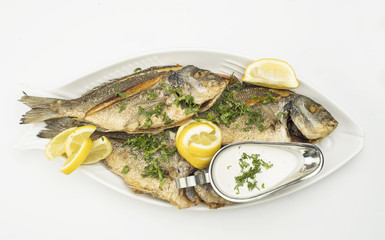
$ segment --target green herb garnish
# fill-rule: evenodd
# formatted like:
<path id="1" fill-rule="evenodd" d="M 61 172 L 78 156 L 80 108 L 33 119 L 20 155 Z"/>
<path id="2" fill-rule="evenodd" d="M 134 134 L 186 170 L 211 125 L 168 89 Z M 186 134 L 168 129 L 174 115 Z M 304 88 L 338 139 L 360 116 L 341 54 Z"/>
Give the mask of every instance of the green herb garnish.
<path id="1" fill-rule="evenodd" d="M 136 73 L 142 70 L 140 67 L 136 67 L 138 68 L 135 68 L 134 73 Z"/>
<path id="2" fill-rule="evenodd" d="M 152 100 L 156 98 L 157 94 L 156 96 L 156 90 L 154 89 L 152 93 L 151 90 L 147 89 L 146 91 L 148 95 L 147 98 L 148 100 Z"/>
<path id="3" fill-rule="evenodd" d="M 258 183 L 255 179 L 257 173 L 261 172 L 262 166 L 266 169 L 272 168 L 273 164 L 269 164 L 264 161 L 261 159 L 259 154 L 253 154 L 249 155 L 245 153 L 243 153 L 241 158 L 239 160 L 239 164 L 241 168 L 241 175 L 235 177 L 235 181 L 236 185 L 233 189 L 237 190 L 236 194 L 239 194 L 239 187 L 243 187 L 246 182 L 248 190 L 251 191 L 256 188 L 256 189 L 260 190 L 257 184 Z M 261 187 L 264 188 L 264 182 Z"/>
<path id="4" fill-rule="evenodd" d="M 128 165 L 124 166 L 124 167 L 121 171 L 122 174 L 127 174 L 128 173 L 130 169 Z"/>
<path id="5" fill-rule="evenodd" d="M 285 112 L 278 112 L 277 117 L 278 121 L 280 121 L 282 116 L 282 115 L 286 115 L 287 114 L 286 110 Z"/>
<path id="6" fill-rule="evenodd" d="M 271 102 L 276 103 L 276 101 L 275 97 L 274 97 L 268 92 L 266 92 L 267 98 L 263 100 L 263 102 L 264 104 L 269 103 Z"/>
<path id="7" fill-rule="evenodd" d="M 122 145 L 129 145 L 132 151 L 139 151 L 143 152 L 144 160 L 149 164 L 144 168 L 144 172 L 141 177 L 152 177 L 156 178 L 160 180 L 160 187 L 162 187 L 164 183 L 164 179 L 168 177 L 165 171 L 160 165 L 160 161 L 167 162 L 169 157 L 175 154 L 177 148 L 169 148 L 164 138 L 170 137 L 164 132 L 155 135 L 151 134 L 142 134 L 138 136 L 130 138 Z M 158 152 L 159 156 L 155 154 Z"/>
<path id="8" fill-rule="evenodd" d="M 229 85 L 232 85 L 234 82 L 234 71 L 230 76 Z"/>
<path id="9" fill-rule="evenodd" d="M 175 104 L 183 109 L 184 109 L 186 115 L 193 113 L 197 114 L 197 113 L 199 110 L 199 106 L 195 104 L 195 102 L 193 96 L 189 95 L 183 95 L 178 97 L 172 102 Z"/>
<path id="10" fill-rule="evenodd" d="M 120 109 L 119 108 L 119 113 L 120 113 L 126 109 L 127 103 L 117 103 L 117 105 Z"/>
<path id="11" fill-rule="evenodd" d="M 260 109 L 255 110 L 250 106 L 245 104 L 245 102 L 236 99 L 236 92 L 231 90 L 228 86 L 222 95 L 222 96 L 211 108 L 212 111 L 202 118 L 211 121 L 217 124 L 223 124 L 227 127 L 230 127 L 231 124 L 237 121 L 238 117 L 243 116 L 248 116 L 244 123 L 248 126 L 242 129 L 245 131 L 249 131 L 252 125 L 256 125 L 260 131 L 264 130 L 263 124 L 264 119 L 261 114 Z M 239 88 L 243 87 L 241 83 L 239 85 L 235 88 Z M 237 122 L 235 128 L 238 128 L 240 122 Z"/>
<path id="12" fill-rule="evenodd" d="M 124 99 L 128 98 L 127 97 L 127 95 L 123 92 L 119 92 L 119 90 L 117 86 L 114 86 L 114 88 L 116 95 L 122 97 Z"/>
<path id="13" fill-rule="evenodd" d="M 158 103 L 155 107 L 154 106 L 151 110 L 147 111 L 142 107 L 140 106 L 138 106 L 138 115 L 142 115 L 143 114 L 146 118 L 145 122 L 143 126 L 143 129 L 148 129 L 150 125 L 151 126 L 153 122 L 152 123 L 151 117 L 154 116 L 158 117 L 162 116 L 164 121 L 166 125 L 170 124 L 174 121 L 165 114 L 167 113 L 162 114 L 163 109 L 164 107 L 164 103 L 160 102 L 162 103 Z M 140 122 L 138 120 L 138 126 Z"/>
<path id="14" fill-rule="evenodd" d="M 166 113 L 163 113 L 162 117 L 163 115 L 163 118 L 162 119 L 165 125 L 167 126 L 173 123 L 175 121 L 169 117 Z"/>

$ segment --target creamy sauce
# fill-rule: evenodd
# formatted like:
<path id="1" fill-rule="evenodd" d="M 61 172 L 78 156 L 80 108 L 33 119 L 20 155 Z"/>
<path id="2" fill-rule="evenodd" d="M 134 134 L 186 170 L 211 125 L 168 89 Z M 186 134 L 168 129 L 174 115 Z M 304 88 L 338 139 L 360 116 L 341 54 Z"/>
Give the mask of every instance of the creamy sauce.
<path id="1" fill-rule="evenodd" d="M 300 153 L 294 151 L 284 146 L 274 145 L 266 145 L 247 143 L 248 144 L 234 145 L 229 147 L 220 152 L 213 163 L 211 171 L 212 182 L 221 193 L 231 198 L 241 199 L 245 199 L 256 196 L 273 188 L 299 170 L 303 164 L 303 159 Z M 259 154 L 261 159 L 267 163 L 274 165 L 269 169 L 261 168 L 261 172 L 257 173 L 255 178 L 258 182 L 259 191 L 256 187 L 251 191 L 247 188 L 247 184 L 239 188 L 239 192 L 235 189 L 236 184 L 235 177 L 241 175 L 241 168 L 239 164 L 239 160 L 244 152 L 249 155 L 254 154 Z M 251 164 L 251 159 L 246 161 Z M 264 188 L 261 187 L 263 183 Z"/>

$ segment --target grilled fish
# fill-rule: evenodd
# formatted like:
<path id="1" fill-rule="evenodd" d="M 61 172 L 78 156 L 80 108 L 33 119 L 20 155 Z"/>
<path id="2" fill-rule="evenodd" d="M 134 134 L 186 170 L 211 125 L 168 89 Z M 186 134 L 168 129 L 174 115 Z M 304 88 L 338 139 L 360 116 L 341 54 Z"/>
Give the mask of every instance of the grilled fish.
<path id="1" fill-rule="evenodd" d="M 199 118 L 205 118 L 218 124 L 222 132 L 222 145 L 248 140 L 287 142 L 300 142 L 315 143 L 320 141 L 331 133 L 338 126 L 338 122 L 324 107 L 307 97 L 288 90 L 271 89 L 247 84 L 238 84 L 225 88 L 217 102 L 213 104 L 219 95 L 215 96 L 209 103 L 200 105 L 201 111 L 208 110 L 199 114 Z M 170 158 L 169 162 L 160 162 L 161 167 L 171 177 L 164 179 L 163 187 L 159 188 L 160 180 L 156 178 L 143 178 L 142 173 L 147 164 L 142 154 L 127 147 L 121 147 L 122 143 L 127 140 L 131 133 L 140 132 L 145 129 L 139 128 L 133 131 L 119 130 L 109 127 L 105 130 L 103 125 L 99 125 L 98 131 L 120 131 L 118 132 L 94 132 L 93 137 L 102 134 L 109 138 L 113 145 L 113 153 L 102 162 L 107 168 L 123 178 L 128 185 L 137 192 L 149 193 L 158 198 L 164 199 L 181 208 L 185 208 L 201 203 L 205 204 L 212 208 L 217 208 L 231 203 L 225 200 L 215 193 L 209 184 L 194 187 L 193 198 L 188 198 L 185 190 L 176 189 L 174 179 L 188 176 L 196 170 L 177 153 Z M 53 137 L 60 131 L 70 127 L 91 123 L 97 125 L 88 119 L 75 116 L 75 118 L 66 118 L 46 120 L 48 130 L 44 130 L 38 135 L 42 137 Z M 152 131 L 165 129 L 165 126 L 151 128 Z M 130 169 L 127 173 L 121 172 L 127 165 Z M 175 146 L 175 141 L 168 141 L 169 146 Z M 232 110 L 237 113 L 231 117 Z M 101 110 L 91 114 L 98 114 Z M 102 106 L 107 105 L 103 101 Z M 29 119 L 26 115 L 24 120 Z M 35 107 L 41 108 L 39 104 Z M 175 99 L 180 96 L 173 96 Z M 168 96 L 165 92 L 163 96 Z M 229 115 L 231 119 L 226 119 Z"/>
<path id="2" fill-rule="evenodd" d="M 337 120 L 322 106 L 306 96 L 300 95 L 288 90 L 281 90 L 265 88 L 247 84 L 243 84 L 243 86 L 235 85 L 226 89 L 222 96 L 209 111 L 199 116 L 205 118 L 209 114 L 220 117 L 217 123 L 222 132 L 222 144 L 224 145 L 236 142 L 249 140 L 260 141 L 295 142 L 315 143 L 320 141 L 331 133 L 338 125 Z M 220 116 L 227 114 L 218 114 L 221 107 L 229 105 L 233 108 L 237 108 L 239 103 L 245 103 L 246 106 L 250 106 L 252 111 L 258 114 L 260 122 L 248 124 L 249 118 L 248 114 L 237 116 L 228 124 L 221 123 Z M 205 184 L 194 187 L 196 194 L 211 208 L 218 208 L 231 203 L 221 197 L 215 192 L 210 184 Z M 229 101 L 229 97 L 233 97 L 233 101 Z"/>
<path id="3" fill-rule="evenodd" d="M 189 119 L 197 112 L 203 112 L 210 108 L 215 102 L 227 85 L 227 80 L 207 70 L 200 69 L 191 65 L 184 67 L 178 65 L 174 66 L 153 67 L 131 75 L 105 83 L 89 91 L 79 98 L 70 100 L 37 97 L 25 95 L 19 100 L 32 108 L 21 120 L 21 124 L 41 122 L 48 119 L 66 117 L 73 117 L 93 124 L 106 131 L 124 131 L 130 133 L 154 132 L 180 125 L 185 121 Z"/>
<path id="4" fill-rule="evenodd" d="M 288 90 L 280 90 L 268 88 L 247 84 L 238 84 L 227 88 L 220 98 L 209 111 L 201 114 L 200 117 L 212 120 L 217 123 L 222 132 L 223 137 L 222 144 L 224 145 L 236 142 L 249 140 L 262 141 L 287 142 L 294 142 L 317 143 L 330 134 L 338 125 L 337 120 L 321 105 L 307 97 Z M 227 122 L 223 121 L 228 113 L 223 111 L 222 107 L 229 106 L 230 109 L 240 108 L 242 103 L 245 103 L 244 109 L 238 110 L 244 114 L 234 115 L 232 120 Z M 250 111 L 254 114 L 254 120 L 250 118 Z M 251 110 L 245 112 L 247 108 Z"/>
<path id="5" fill-rule="evenodd" d="M 168 201 L 179 208 L 187 208 L 198 204 L 197 197 L 192 196 L 192 201 L 187 197 L 185 189 L 176 189 L 175 178 L 185 177 L 191 174 L 196 169 L 180 156 L 177 152 L 168 158 L 168 162 L 159 161 L 159 165 L 168 177 L 164 178 L 162 184 L 160 178 L 148 177 L 143 177 L 144 171 L 148 163 L 140 150 L 132 150 L 129 146 L 122 144 L 127 140 L 128 134 L 124 132 L 103 132 L 95 131 L 91 136 L 92 139 L 96 139 L 102 136 L 109 138 L 113 148 L 112 153 L 106 159 L 101 161 L 104 166 L 111 171 L 122 178 L 134 192 L 151 194 L 154 197 Z M 76 126 L 81 126 L 83 123 L 70 118 L 60 118 L 56 119 L 46 120 L 46 129 L 39 132 L 38 136 L 44 138 L 52 138 L 57 134 L 65 129 Z M 167 144 L 171 146 L 175 145 L 174 141 L 175 134 L 170 137 L 162 139 L 167 140 Z M 160 153 L 158 152 L 152 157 L 159 158 Z"/>

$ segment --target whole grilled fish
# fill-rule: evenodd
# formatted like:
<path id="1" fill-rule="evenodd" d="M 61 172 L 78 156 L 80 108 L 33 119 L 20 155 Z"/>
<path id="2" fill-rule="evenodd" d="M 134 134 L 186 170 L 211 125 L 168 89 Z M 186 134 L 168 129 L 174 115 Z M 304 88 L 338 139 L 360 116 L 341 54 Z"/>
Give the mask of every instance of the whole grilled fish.
<path id="1" fill-rule="evenodd" d="M 195 195 L 191 201 L 187 196 L 185 189 L 176 189 L 175 178 L 186 177 L 196 169 L 180 156 L 177 152 L 168 157 L 168 161 L 159 161 L 159 165 L 166 176 L 163 180 L 153 177 L 144 177 L 146 167 L 149 165 L 140 149 L 136 150 L 132 150 L 129 146 L 122 144 L 128 139 L 128 134 L 124 132 L 103 132 L 95 131 L 90 137 L 96 139 L 102 136 L 106 136 L 111 142 L 113 149 L 112 153 L 104 160 L 100 162 L 108 169 L 119 176 L 137 193 L 147 193 L 157 198 L 168 201 L 179 208 L 187 208 L 200 203 Z M 46 120 L 46 128 L 37 135 L 43 138 L 52 138 L 60 132 L 71 127 L 76 127 L 85 124 L 70 118 L 61 118 L 57 119 Z M 173 135 L 171 133 L 169 138 L 163 137 L 162 139 L 167 141 L 167 144 L 171 147 L 175 145 Z M 156 152 L 153 157 L 160 158 L 160 153 Z M 131 138 L 136 135 L 130 135 Z"/>
<path id="2" fill-rule="evenodd" d="M 338 125 L 337 120 L 321 105 L 307 97 L 288 90 L 280 90 L 268 88 L 247 84 L 237 84 L 227 88 L 220 98 L 209 111 L 201 114 L 200 117 L 205 118 L 217 123 L 222 132 L 222 144 L 224 145 L 236 142 L 249 140 L 262 141 L 287 142 L 297 142 L 314 143 L 318 142 L 330 134 Z M 232 110 L 240 114 L 235 113 L 231 115 Z"/>
<path id="3" fill-rule="evenodd" d="M 207 70 L 200 69 L 191 65 L 183 67 L 178 66 L 153 67 L 131 75 L 105 83 L 89 91 L 79 98 L 70 100 L 37 97 L 25 95 L 19 100 L 32 108 L 21 120 L 21 124 L 41 122 L 48 119 L 66 117 L 73 117 L 93 124 L 107 131 L 124 131 L 130 133 L 153 132 L 180 125 L 185 121 L 189 119 L 197 112 L 202 112 L 210 108 L 215 102 L 227 85 L 227 80 Z"/>
<path id="4" fill-rule="evenodd" d="M 236 142 L 249 140 L 260 141 L 295 142 L 315 143 L 320 141 L 331 133 L 338 125 L 337 120 L 322 106 L 306 96 L 300 95 L 288 90 L 280 90 L 267 88 L 246 84 L 241 85 L 237 84 L 226 89 L 222 96 L 210 110 L 199 116 L 206 118 L 208 114 L 217 118 L 210 119 L 217 123 L 222 132 L 222 144 L 224 145 Z M 221 197 L 215 192 L 210 184 L 198 185 L 193 188 L 199 197 L 204 202 L 211 208 L 217 208 L 231 203 Z M 228 110 L 227 105 L 232 109 L 237 108 L 241 111 L 250 106 L 249 112 L 256 112 L 257 121 L 247 124 L 251 117 L 246 113 L 238 115 L 234 113 L 234 119 L 227 118 L 228 122 L 224 123 L 226 119 L 226 113 L 222 110 Z"/>

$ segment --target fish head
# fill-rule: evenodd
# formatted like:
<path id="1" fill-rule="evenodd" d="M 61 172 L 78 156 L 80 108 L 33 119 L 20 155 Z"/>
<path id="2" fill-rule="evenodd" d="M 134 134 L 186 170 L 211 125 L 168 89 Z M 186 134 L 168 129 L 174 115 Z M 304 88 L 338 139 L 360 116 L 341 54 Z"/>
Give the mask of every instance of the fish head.
<path id="1" fill-rule="evenodd" d="M 192 65 L 188 65 L 179 70 L 174 72 L 170 75 L 169 80 L 172 88 L 181 88 L 183 95 L 191 95 L 194 99 L 195 103 L 199 105 L 204 105 L 205 108 L 209 108 L 221 94 L 227 85 L 228 84 L 227 80 L 208 70 L 201 69 Z"/>
<path id="2" fill-rule="evenodd" d="M 299 136 L 304 137 L 311 142 L 317 142 L 330 134 L 338 125 L 337 120 L 321 105 L 317 103 L 311 99 L 305 96 L 299 95 L 295 95 L 290 107 L 290 120 L 292 124 L 288 123 L 289 131 L 292 136 Z"/>

